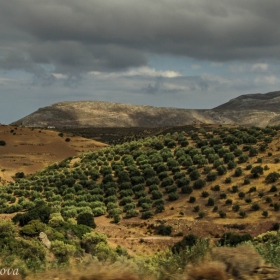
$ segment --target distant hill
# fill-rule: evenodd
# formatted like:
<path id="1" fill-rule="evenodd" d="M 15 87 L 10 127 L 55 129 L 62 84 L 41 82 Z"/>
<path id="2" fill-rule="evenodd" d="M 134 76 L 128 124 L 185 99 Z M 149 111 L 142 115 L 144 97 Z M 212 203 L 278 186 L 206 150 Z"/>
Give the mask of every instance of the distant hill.
<path id="1" fill-rule="evenodd" d="M 45 127 L 49 126 L 62 127 L 148 127 L 179 126 L 193 124 L 235 124 L 264 127 L 268 125 L 275 125 L 280 124 L 280 91 L 263 94 L 253 94 L 243 95 L 231 100 L 228 102 L 210 110 L 183 109 L 162 107 L 145 106 L 99 101 L 83 101 L 61 102 L 39 109 L 35 112 L 17 121 L 12 123 L 12 125 L 18 125 L 34 127 Z"/>
<path id="2" fill-rule="evenodd" d="M 234 110 L 238 111 L 247 110 L 258 110 L 262 111 L 265 110 L 273 112 L 280 112 L 280 91 L 275 91 L 277 92 L 272 92 L 264 94 L 259 93 L 255 94 L 252 94 L 242 95 L 234 99 L 230 100 L 230 101 L 215 108 L 214 109 L 215 111 Z"/>

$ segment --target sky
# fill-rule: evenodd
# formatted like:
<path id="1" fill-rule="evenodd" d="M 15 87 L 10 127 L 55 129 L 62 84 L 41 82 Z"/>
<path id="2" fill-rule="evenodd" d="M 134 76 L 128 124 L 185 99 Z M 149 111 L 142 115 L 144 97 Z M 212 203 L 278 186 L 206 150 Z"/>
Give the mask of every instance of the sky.
<path id="1" fill-rule="evenodd" d="M 7 0 L 1 0 L 0 5 L 0 123 L 7 124 L 22 118 L 38 109 L 61 101 L 94 100 L 146 105 L 195 109 L 210 109 L 243 94 L 272 92 L 280 89 L 280 31 L 280 0 L 140 0 Z"/>

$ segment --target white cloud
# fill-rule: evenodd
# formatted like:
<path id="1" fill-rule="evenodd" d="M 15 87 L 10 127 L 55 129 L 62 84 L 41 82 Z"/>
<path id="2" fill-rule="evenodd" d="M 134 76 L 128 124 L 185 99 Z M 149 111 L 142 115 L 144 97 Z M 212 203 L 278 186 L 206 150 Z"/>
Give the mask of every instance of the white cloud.
<path id="1" fill-rule="evenodd" d="M 201 65 L 199 65 L 195 64 L 197 65 L 192 65 L 192 69 L 196 70 L 201 68 Z"/>
<path id="2" fill-rule="evenodd" d="M 201 75 L 202 79 L 213 82 L 218 82 L 220 84 L 228 84 L 231 82 L 227 79 L 226 79 L 219 75 L 215 75 L 208 73 L 204 73 Z"/>
<path id="3" fill-rule="evenodd" d="M 268 76 L 259 76 L 253 81 L 258 84 L 262 84 L 275 85 L 280 83 L 280 80 L 274 75 L 270 75 Z"/>
<path id="4" fill-rule="evenodd" d="M 52 73 L 53 76 L 58 79 L 67 79 L 67 75 L 66 75 L 59 73 Z"/>
<path id="5" fill-rule="evenodd" d="M 229 68 L 230 72 L 235 73 L 239 73 L 243 72 L 247 70 L 248 66 L 244 64 L 240 65 L 232 64 L 234 65 L 230 65 Z"/>
<path id="6" fill-rule="evenodd" d="M 127 77 L 138 76 L 153 77 L 157 77 L 162 76 L 160 77 L 170 78 L 181 77 L 182 75 L 178 72 L 170 70 L 165 71 L 161 70 L 160 71 L 153 68 L 148 67 L 144 66 L 144 67 L 133 68 L 129 70 L 120 72 L 114 72 L 106 73 L 95 71 L 89 72 L 89 75 L 99 76 L 101 78 L 110 78 Z"/>
<path id="7" fill-rule="evenodd" d="M 255 63 L 257 64 L 253 64 L 251 69 L 253 70 L 257 70 L 266 71 L 268 68 L 268 64 L 264 63 Z"/>

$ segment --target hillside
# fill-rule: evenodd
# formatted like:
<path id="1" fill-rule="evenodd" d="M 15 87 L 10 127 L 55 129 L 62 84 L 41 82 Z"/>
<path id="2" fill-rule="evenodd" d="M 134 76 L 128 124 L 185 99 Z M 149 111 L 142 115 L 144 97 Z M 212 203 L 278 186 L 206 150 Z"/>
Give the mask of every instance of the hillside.
<path id="1" fill-rule="evenodd" d="M 28 178 L 20 180 L 17 184 L 9 186 L 15 196 L 35 191 L 39 197 L 44 198 L 50 206 L 58 205 L 64 218 L 76 217 L 81 210 L 88 207 L 96 217 L 97 229 L 115 238 L 120 238 L 126 232 L 119 227 L 137 227 L 126 237 L 138 237 L 151 233 L 146 226 L 156 220 L 166 220 L 174 229 L 173 234 L 190 232 L 204 236 L 221 234 L 226 231 L 225 224 L 244 224 L 241 230 L 254 235 L 266 231 L 280 218 L 278 210 L 280 206 L 277 192 L 279 188 L 278 178 L 280 154 L 279 128 L 254 129 L 242 128 L 220 128 L 207 132 L 203 130 L 168 134 L 132 142 L 66 159 L 60 163 L 52 165 Z M 15 206 L 6 204 L 1 206 L 3 212 L 11 213 Z M 275 183 L 265 177 L 276 171 Z M 111 223 L 115 219 L 121 219 L 119 226 Z M 150 221 L 143 229 L 142 219 Z M 268 211 L 268 218 L 264 219 L 262 211 Z M 207 230 L 201 228 L 201 224 L 206 224 Z M 17 192 L 20 184 L 21 191 Z"/>
<path id="2" fill-rule="evenodd" d="M 200 110 L 171 108 L 147 106 L 134 105 L 118 103 L 97 101 L 83 101 L 61 102 L 42 108 L 31 114 L 11 124 L 16 125 L 34 127 L 41 127 L 54 126 L 58 128 L 89 127 L 150 127 L 179 126 L 191 124 L 232 124 L 256 126 L 264 127 L 268 125 L 275 125 L 280 124 L 280 92 L 274 92 L 274 93 L 245 95 L 241 96 L 211 110 Z"/>
<path id="3" fill-rule="evenodd" d="M 106 147 L 107 145 L 97 141 L 69 134 L 59 134 L 58 132 L 45 129 L 37 129 L 13 126 L 0 125 L 0 140 L 5 142 L 5 146 L 0 146 L 0 179 L 2 184 L 8 181 L 12 181 L 16 172 L 22 172 L 25 174 L 32 174 L 56 162 L 59 162 L 68 157 L 95 150 Z"/>
<path id="4" fill-rule="evenodd" d="M 56 267 L 75 264 L 97 266 L 97 258 L 100 262 L 113 263 L 119 260 L 123 267 L 127 261 L 133 266 L 157 275 L 156 279 L 171 279 L 161 277 L 167 273 L 182 273 L 185 266 L 192 261 L 197 261 L 208 252 L 216 242 L 222 245 L 235 245 L 246 240 L 267 260 L 276 267 L 280 264 L 278 254 L 280 235 L 276 232 L 279 228 L 280 212 L 279 192 L 280 184 L 280 126 L 265 128 L 227 127 L 217 126 L 212 128 L 177 132 L 154 136 L 66 158 L 62 161 L 51 165 L 25 178 L 19 178 L 13 183 L 6 184 L 0 191 L 0 245 L 5 249 L 0 260 L 3 264 L 11 263 L 19 258 L 24 260 L 21 266 L 36 272 L 44 267 Z M 43 231 L 50 241 L 44 246 L 38 240 Z M 176 249 L 185 248 L 184 254 L 176 254 Z M 260 256 L 252 251 L 249 256 Z M 10 218 L 16 225 L 9 224 Z"/>

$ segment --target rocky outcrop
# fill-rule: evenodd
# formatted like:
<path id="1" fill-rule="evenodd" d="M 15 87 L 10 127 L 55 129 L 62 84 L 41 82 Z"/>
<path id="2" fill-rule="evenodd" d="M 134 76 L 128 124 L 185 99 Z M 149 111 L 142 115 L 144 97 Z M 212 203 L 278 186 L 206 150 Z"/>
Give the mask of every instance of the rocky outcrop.
<path id="1" fill-rule="evenodd" d="M 39 238 L 40 240 L 43 244 L 45 246 L 49 249 L 51 247 L 51 243 L 46 234 L 47 233 L 41 232 L 40 231 Z"/>

